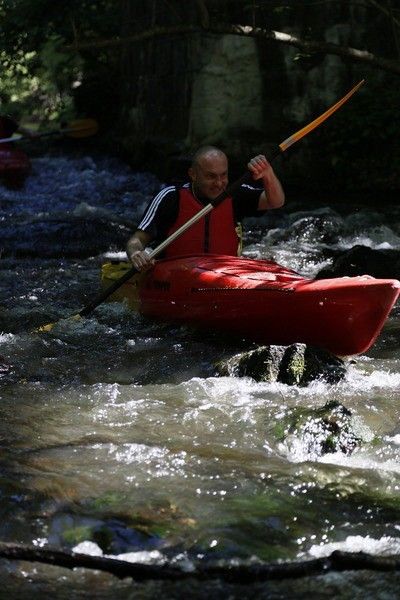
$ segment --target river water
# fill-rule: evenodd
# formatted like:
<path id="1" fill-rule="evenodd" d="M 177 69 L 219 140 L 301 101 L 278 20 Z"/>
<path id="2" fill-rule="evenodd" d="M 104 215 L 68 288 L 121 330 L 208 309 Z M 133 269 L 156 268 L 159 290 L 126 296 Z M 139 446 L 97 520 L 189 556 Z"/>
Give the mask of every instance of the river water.
<path id="1" fill-rule="evenodd" d="M 349 362 L 346 380 L 334 385 L 317 381 L 306 387 L 258 383 L 249 378 L 215 377 L 213 364 L 222 355 L 236 350 L 234 342 L 147 320 L 132 313 L 122 304 L 104 303 L 86 320 L 64 320 L 88 303 L 99 290 L 99 268 L 105 258 L 122 256 L 126 238 L 160 183 L 150 173 L 133 173 L 128 167 L 109 157 L 55 155 L 33 159 L 33 173 L 22 190 L 0 189 L 1 258 L 0 263 L 0 541 L 115 556 L 152 564 L 171 563 L 190 570 L 194 563 L 221 560 L 225 564 L 303 560 L 329 555 L 336 549 L 380 555 L 400 555 L 400 361 L 400 306 L 395 306 L 376 344 L 368 353 Z M 260 598 L 398 598 L 400 576 L 365 570 L 241 585 L 218 579 L 182 582 L 121 580 L 98 571 L 74 570 L 34 563 L 0 560 L 1 598 Z M 381 210 L 349 205 L 339 198 L 335 206 L 301 204 L 290 198 L 286 209 L 261 221 L 248 221 L 246 255 L 272 258 L 310 277 L 329 264 L 335 251 L 362 244 L 375 248 L 400 248 L 400 207 Z M 279 423 L 297 407 L 318 408 L 330 400 L 338 400 L 357 416 L 374 435 L 349 456 L 339 452 L 322 456 L 309 440 L 294 436 L 282 441 L 277 434 Z M 57 322 L 51 333 L 35 333 L 35 325 Z"/>

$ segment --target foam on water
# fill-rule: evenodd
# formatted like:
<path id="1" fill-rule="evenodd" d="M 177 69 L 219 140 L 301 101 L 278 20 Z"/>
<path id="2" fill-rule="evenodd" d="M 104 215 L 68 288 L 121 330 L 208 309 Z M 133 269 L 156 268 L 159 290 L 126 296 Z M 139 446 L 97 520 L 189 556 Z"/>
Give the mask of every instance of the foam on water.
<path id="1" fill-rule="evenodd" d="M 333 249 L 339 251 L 347 250 L 356 245 L 362 245 L 374 249 L 400 249 L 400 233 L 395 215 L 370 212 L 359 212 L 342 217 L 335 211 L 328 207 L 317 209 L 292 213 L 276 227 L 271 228 L 261 235 L 259 239 L 246 246 L 245 253 L 256 258 L 272 258 L 278 262 L 297 271 L 307 277 L 313 277 L 321 270 L 331 265 L 332 259 L 324 255 L 328 250 L 330 254 Z"/>
<path id="2" fill-rule="evenodd" d="M 400 554 L 400 538 L 396 538 L 389 536 L 383 536 L 379 539 L 375 539 L 369 536 L 349 536 L 341 542 L 335 542 L 319 545 L 313 545 L 309 550 L 310 555 L 317 558 L 328 556 L 333 552 L 337 550 L 348 552 L 362 552 L 374 555 L 388 556 Z"/>

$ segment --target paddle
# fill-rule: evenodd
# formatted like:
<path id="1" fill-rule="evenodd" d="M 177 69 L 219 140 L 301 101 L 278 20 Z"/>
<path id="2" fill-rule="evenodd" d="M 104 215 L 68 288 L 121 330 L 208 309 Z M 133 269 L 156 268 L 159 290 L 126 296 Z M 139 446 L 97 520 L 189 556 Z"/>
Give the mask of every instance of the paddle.
<path id="1" fill-rule="evenodd" d="M 98 129 L 98 125 L 96 121 L 88 118 L 89 119 L 83 119 L 72 121 L 65 126 L 55 130 L 39 133 L 33 137 L 26 135 L 17 135 L 10 137 L 0 139 L 0 144 L 14 142 L 22 140 L 35 140 L 42 137 L 57 135 L 65 135 L 74 138 L 82 138 L 91 136 L 97 133 Z"/>
<path id="2" fill-rule="evenodd" d="M 226 190 L 213 200 L 153 250 L 150 254 L 150 258 L 154 258 L 158 255 L 171 243 L 185 231 L 219 204 L 227 197 L 235 194 L 240 186 L 253 180 L 251 172 L 247 171 L 242 177 L 228 186 Z M 289 137 L 275 148 L 269 158 L 270 161 L 285 151 L 292 145 L 317 127 L 337 110 L 360 88 L 364 81 L 363 79 L 356 85 L 340 100 L 321 115 L 310 123 Z M 128 271 L 110 286 L 97 295 L 93 300 L 76 314 L 68 318 L 72 319 L 77 319 L 87 316 L 99 305 L 117 290 L 117 289 L 139 271 L 133 266 Z M 42 332 L 49 331 L 54 327 L 55 323 L 52 323 L 39 327 L 36 331 Z"/>

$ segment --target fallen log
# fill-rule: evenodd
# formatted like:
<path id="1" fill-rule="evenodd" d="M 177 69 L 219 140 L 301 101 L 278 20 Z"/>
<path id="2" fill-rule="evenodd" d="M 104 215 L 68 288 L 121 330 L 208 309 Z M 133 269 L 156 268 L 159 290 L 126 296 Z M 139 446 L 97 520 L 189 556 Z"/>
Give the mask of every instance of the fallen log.
<path id="1" fill-rule="evenodd" d="M 107 572 L 119 578 L 131 577 L 136 581 L 153 580 L 182 580 L 191 578 L 199 580 L 215 579 L 244 584 L 275 579 L 287 579 L 311 576 L 321 575 L 334 571 L 370 570 L 388 572 L 400 571 L 400 558 L 393 556 L 374 556 L 361 552 L 357 553 L 334 551 L 330 556 L 304 561 L 273 563 L 269 564 L 260 562 L 234 564 L 193 563 L 193 570 L 184 569 L 166 564 L 160 565 L 153 565 L 141 563 L 133 563 L 115 558 L 103 556 L 95 556 L 47 548 L 32 547 L 25 545 L 0 542 L 0 557 L 11 560 L 18 560 L 43 563 L 71 569 L 82 568 L 98 570 Z"/>

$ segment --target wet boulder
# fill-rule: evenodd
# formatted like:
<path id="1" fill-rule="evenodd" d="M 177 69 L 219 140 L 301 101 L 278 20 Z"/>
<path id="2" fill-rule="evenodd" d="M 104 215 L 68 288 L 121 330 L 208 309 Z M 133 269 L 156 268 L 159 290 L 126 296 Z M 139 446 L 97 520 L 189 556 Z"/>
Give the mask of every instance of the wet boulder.
<path id="1" fill-rule="evenodd" d="M 335 243 L 340 236 L 342 227 L 342 222 L 340 218 L 335 215 L 322 215 L 320 216 L 309 216 L 301 218 L 292 225 L 290 229 L 291 235 L 295 237 L 295 239 L 307 242 L 313 243 L 317 241 L 320 243 L 329 244 Z"/>
<path id="2" fill-rule="evenodd" d="M 292 222 L 290 226 L 272 233 L 269 237 L 277 241 L 291 240 L 295 239 L 299 242 L 311 244 L 317 243 L 324 244 L 333 244 L 337 243 L 343 230 L 343 221 L 337 214 L 332 211 L 323 209 L 320 214 L 299 213 L 295 221 Z"/>
<path id="3" fill-rule="evenodd" d="M 321 407 L 315 408 L 298 407 L 294 409 L 277 425 L 275 433 L 279 440 L 286 445 L 289 451 L 301 455 L 303 459 L 313 459 L 331 453 L 340 452 L 349 455 L 364 443 L 373 441 L 374 435 L 358 416 L 337 401 L 330 401 Z"/>
<path id="4" fill-rule="evenodd" d="M 126 505 L 125 495 L 117 493 L 107 493 L 97 498 L 86 499 L 77 513 L 70 513 L 61 508 L 60 512 L 56 509 L 50 520 L 49 531 L 49 541 L 53 546 L 66 544 L 72 547 L 85 542 L 93 542 L 104 552 L 110 554 L 117 554 L 130 552 L 149 551 L 168 548 L 180 543 L 181 536 L 186 537 L 196 524 L 195 520 L 168 499 L 162 499 L 149 503 L 144 502 L 134 506 Z"/>
<path id="5" fill-rule="evenodd" d="M 378 278 L 393 278 L 400 279 L 400 251 L 392 249 L 372 249 L 366 246 L 357 245 L 347 251 L 342 253 L 335 258 L 332 265 L 321 270 L 317 275 L 317 279 L 348 276 L 369 275 Z"/>
<path id="6" fill-rule="evenodd" d="M 150 551 L 163 545 L 163 540 L 158 536 L 144 533 L 117 519 L 109 519 L 101 520 L 78 515 L 70 515 L 64 514 L 55 516 L 51 524 L 49 537 L 53 544 L 61 543 L 66 544 L 72 547 L 85 541 L 95 542 L 102 551 L 112 554 L 117 554 L 125 552 L 140 551 L 145 550 Z"/>
<path id="7" fill-rule="evenodd" d="M 339 382 L 346 375 L 346 367 L 344 361 L 324 350 L 299 343 L 288 346 L 260 346 L 250 351 L 238 354 L 216 363 L 216 371 L 218 375 L 225 376 L 251 377 L 257 381 L 270 382 L 280 382 L 289 385 L 308 385 L 312 380 L 320 379 L 333 384 Z"/>

